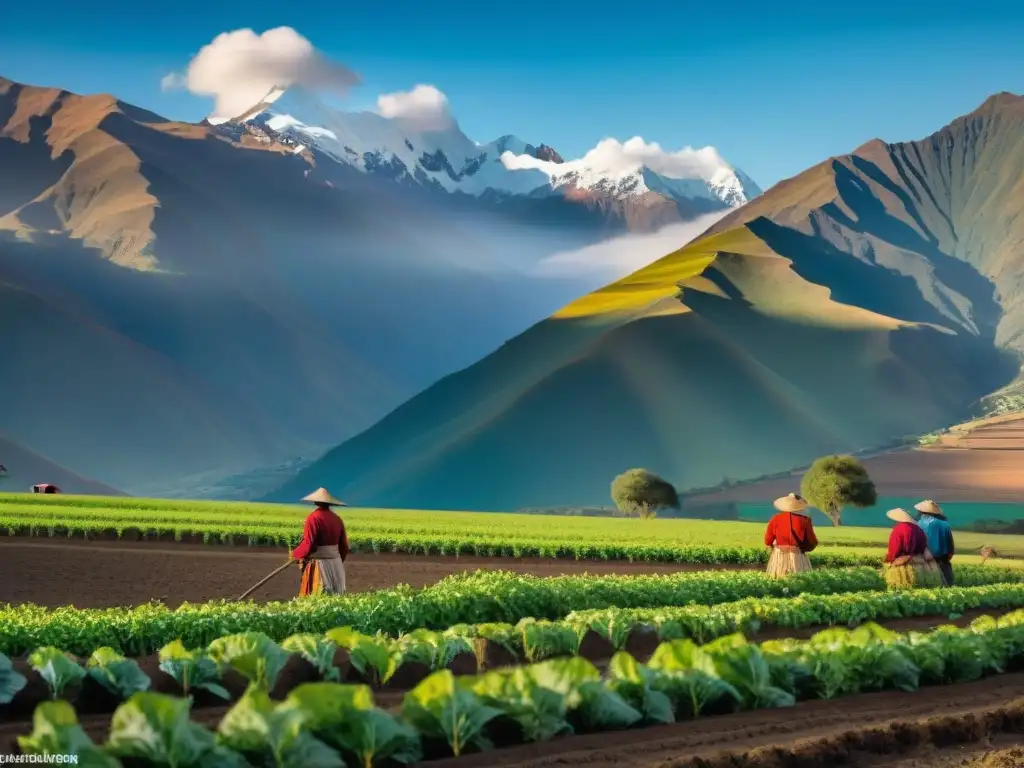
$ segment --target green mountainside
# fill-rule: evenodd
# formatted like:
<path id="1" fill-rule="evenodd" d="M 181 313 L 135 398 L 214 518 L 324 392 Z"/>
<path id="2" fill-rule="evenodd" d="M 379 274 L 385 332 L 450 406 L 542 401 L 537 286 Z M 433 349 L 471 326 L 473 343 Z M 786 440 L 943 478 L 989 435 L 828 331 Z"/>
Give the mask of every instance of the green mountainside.
<path id="1" fill-rule="evenodd" d="M 719 222 L 698 240 L 637 273 L 578 300 L 469 368 L 440 381 L 361 434 L 329 452 L 269 498 L 290 501 L 323 484 L 349 503 L 414 508 L 490 509 L 606 503 L 611 477 L 631 466 L 645 466 L 687 489 L 801 466 L 822 452 L 862 450 L 954 422 L 968 413 L 973 402 L 1015 378 L 1024 341 L 1024 98 L 1003 93 L 922 141 L 889 144 L 876 140 L 788 179 Z"/>

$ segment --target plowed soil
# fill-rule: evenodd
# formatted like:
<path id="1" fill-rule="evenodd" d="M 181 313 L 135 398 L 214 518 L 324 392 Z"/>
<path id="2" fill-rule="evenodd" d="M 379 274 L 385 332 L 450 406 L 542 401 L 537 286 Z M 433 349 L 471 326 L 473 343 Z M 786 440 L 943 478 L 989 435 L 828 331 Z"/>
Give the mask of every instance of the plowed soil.
<path id="1" fill-rule="evenodd" d="M 869 694 L 830 701 L 804 702 L 792 708 L 749 712 L 625 732 L 571 737 L 543 744 L 519 747 L 431 763 L 436 768 L 515 768 L 578 765 L 598 768 L 829 768 L 833 766 L 873 766 L 891 768 L 935 768 L 965 764 L 962 759 L 982 758 L 994 739 L 1003 750 L 1024 744 L 1024 674 L 1011 674 L 969 684 L 925 689 L 914 693 L 892 692 Z M 1024 763 L 1009 763 L 1014 768 L 1021 768 Z M 996 761 L 990 768 L 1005 768 Z"/>
<path id="2" fill-rule="evenodd" d="M 202 602 L 219 598 L 234 599 L 288 559 L 286 549 L 136 542 L 100 542 L 0 537 L 0 603 L 33 602 L 43 606 L 110 607 L 141 604 L 157 598 L 173 608 L 183 602 Z M 432 557 L 388 554 L 364 555 L 351 555 L 346 564 L 349 591 L 374 590 L 405 583 L 419 588 L 456 573 L 482 569 L 503 570 L 547 576 L 583 573 L 610 574 L 667 573 L 715 567 L 672 564 L 470 557 Z M 297 595 L 299 575 L 297 567 L 280 574 L 251 595 L 256 601 L 288 599 Z"/>

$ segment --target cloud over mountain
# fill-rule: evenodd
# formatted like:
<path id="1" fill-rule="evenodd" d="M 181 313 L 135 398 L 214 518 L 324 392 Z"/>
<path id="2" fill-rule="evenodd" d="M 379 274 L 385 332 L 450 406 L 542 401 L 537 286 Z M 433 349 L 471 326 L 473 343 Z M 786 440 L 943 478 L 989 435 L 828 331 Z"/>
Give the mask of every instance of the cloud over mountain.
<path id="1" fill-rule="evenodd" d="M 446 95 L 433 85 L 418 84 L 412 90 L 383 94 L 377 99 L 378 112 L 384 117 L 401 121 L 409 130 L 422 131 L 440 131 L 448 129 L 455 124 Z"/>
<path id="2" fill-rule="evenodd" d="M 688 146 L 675 152 L 664 150 L 658 142 L 647 142 L 639 135 L 622 142 L 612 138 L 605 138 L 576 162 L 583 167 L 598 168 L 607 171 L 627 171 L 643 165 L 657 173 L 673 178 L 710 178 L 718 171 L 729 166 L 714 147 L 709 146 L 697 149 Z M 507 168 L 545 168 L 555 163 L 526 155 L 515 155 L 507 152 L 501 159 Z M 559 170 L 564 174 L 568 169 L 564 165 Z"/>
<path id="3" fill-rule="evenodd" d="M 160 81 L 163 88 L 185 87 L 194 94 L 213 97 L 215 101 L 215 116 L 231 118 L 257 104 L 272 88 L 299 85 L 315 91 L 343 94 L 360 82 L 359 76 L 347 66 L 329 58 L 316 49 L 309 40 L 290 27 L 278 27 L 259 34 L 248 28 L 221 33 L 211 42 L 202 48 L 190 62 L 184 74 L 170 73 Z"/>

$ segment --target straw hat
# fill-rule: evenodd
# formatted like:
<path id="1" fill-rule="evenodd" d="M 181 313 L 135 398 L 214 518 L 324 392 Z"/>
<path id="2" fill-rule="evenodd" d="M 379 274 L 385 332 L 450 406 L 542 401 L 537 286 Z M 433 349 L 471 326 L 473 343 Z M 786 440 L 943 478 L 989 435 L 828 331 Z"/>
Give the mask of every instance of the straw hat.
<path id="1" fill-rule="evenodd" d="M 946 516 L 939 505 L 935 502 L 931 500 L 924 500 L 915 505 L 914 509 L 922 513 L 945 520 Z"/>
<path id="2" fill-rule="evenodd" d="M 801 512 L 808 509 L 808 502 L 798 495 L 793 492 L 788 495 L 775 500 L 774 503 L 775 508 L 784 512 Z"/>
<path id="3" fill-rule="evenodd" d="M 324 488 L 322 487 L 303 498 L 302 501 L 324 504 L 332 506 L 346 506 L 345 503 L 337 499 Z"/>
<path id="4" fill-rule="evenodd" d="M 916 516 L 913 513 L 901 508 L 890 509 L 886 514 L 889 519 L 898 522 L 916 523 L 920 513 Z"/>

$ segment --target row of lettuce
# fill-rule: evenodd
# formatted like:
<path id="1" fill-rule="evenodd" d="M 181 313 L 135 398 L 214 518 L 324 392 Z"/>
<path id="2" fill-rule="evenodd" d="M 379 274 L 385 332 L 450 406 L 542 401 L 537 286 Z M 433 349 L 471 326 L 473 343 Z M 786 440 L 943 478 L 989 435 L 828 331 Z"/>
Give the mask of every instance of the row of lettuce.
<path id="1" fill-rule="evenodd" d="M 897 634 L 870 623 L 853 630 L 828 629 L 805 641 L 783 640 L 754 645 L 737 633 L 701 646 L 685 639 L 662 643 L 645 665 L 623 651 L 614 655 L 604 676 L 584 658 L 563 659 L 458 678 L 448 671 L 434 673 L 406 695 L 396 712 L 377 708 L 369 687 L 328 682 L 301 684 L 280 701 L 270 698 L 267 678 L 253 668 L 248 689 L 212 731 L 190 719 L 190 699 L 149 692 L 135 693 L 114 712 L 105 744 L 96 745 L 78 724 L 74 709 L 64 701 L 47 702 L 36 708 L 32 733 L 17 739 L 22 753 L 78 755 L 80 765 L 115 766 L 128 759 L 135 765 L 192 767 L 257 765 L 284 768 L 400 764 L 526 742 L 540 742 L 562 735 L 633 728 L 749 709 L 792 706 L 800 700 L 827 699 L 866 691 L 900 690 L 972 680 L 1019 667 L 1024 660 L 1024 610 L 998 618 L 982 617 L 965 629 L 945 626 L 930 633 Z"/>
<path id="2" fill-rule="evenodd" d="M 536 662 L 559 657 L 577 656 L 586 637 L 593 634 L 611 651 L 623 650 L 636 632 L 662 641 L 685 640 L 704 642 L 736 633 L 753 634 L 765 626 L 794 629 L 852 624 L 914 616 L 959 616 L 968 610 L 1024 609 L 1024 583 L 919 591 L 900 594 L 873 592 L 802 596 L 791 598 L 753 598 L 711 606 L 699 605 L 650 609 L 607 608 L 573 613 L 559 621 L 524 619 L 514 625 L 505 623 L 459 624 L 441 633 L 421 628 L 395 638 L 383 634 L 367 635 L 348 627 L 334 628 L 321 635 L 310 633 L 293 634 L 279 643 L 262 633 L 250 631 L 219 637 L 202 649 L 189 649 L 178 638 L 159 650 L 160 669 L 175 681 L 184 696 L 199 688 L 226 699 L 230 696 L 219 680 L 227 669 L 272 691 L 290 656 L 299 655 L 314 668 L 319 679 L 339 682 L 350 664 L 356 678 L 377 687 L 386 684 L 404 665 L 417 665 L 425 674 L 451 667 L 459 655 L 471 659 L 477 672 L 487 665 L 489 646 L 497 646 L 514 661 Z M 91 678 L 120 699 L 150 688 L 151 681 L 134 660 L 107 646 L 94 651 L 83 665 L 62 650 L 51 646 L 34 649 L 27 657 L 28 664 L 44 679 L 53 698 L 72 696 L 85 678 Z M 27 682 L 7 656 L 0 655 L 0 705 L 9 703 Z M 338 665 L 338 650 L 345 651 L 345 668 Z"/>
<path id="3" fill-rule="evenodd" d="M 352 552 L 368 554 L 409 554 L 427 556 L 529 557 L 589 560 L 699 564 L 762 565 L 767 561 L 768 551 L 762 546 L 710 545 L 650 541 L 594 540 L 563 534 L 544 536 L 487 536 L 468 534 L 382 532 L 353 530 L 349 537 Z M 208 521 L 186 524 L 124 522 L 116 525 L 105 519 L 56 520 L 47 515 L 38 518 L 0 516 L 0 535 L 63 538 L 172 539 L 195 543 L 283 547 L 294 547 L 301 539 L 301 526 L 280 527 L 249 523 L 222 524 Z M 820 567 L 843 567 L 881 563 L 881 551 L 858 551 L 841 546 L 821 549 L 811 554 L 812 563 Z"/>
<path id="4" fill-rule="evenodd" d="M 322 633 L 337 626 L 349 626 L 363 633 L 397 635 L 417 629 L 443 630 L 456 624 L 514 623 L 523 618 L 560 619 L 575 611 L 609 608 L 655 608 L 700 605 L 710 606 L 744 599 L 887 590 L 879 571 L 863 567 L 813 571 L 777 581 L 757 572 L 712 571 L 658 575 L 582 575 L 545 578 L 499 571 L 455 575 L 418 590 L 405 586 L 371 592 L 266 603 L 217 601 L 203 604 L 184 604 L 174 609 L 155 603 L 128 609 L 46 608 L 29 604 L 0 606 L 0 652 L 16 657 L 40 646 L 54 646 L 79 656 L 87 656 L 99 647 L 110 646 L 129 656 L 148 656 L 170 641 L 180 638 L 187 647 L 202 647 L 221 636 L 248 631 L 262 632 L 277 641 L 295 633 Z M 1024 583 L 1024 570 L 974 566 L 956 566 L 957 584 L 965 586 Z"/>

